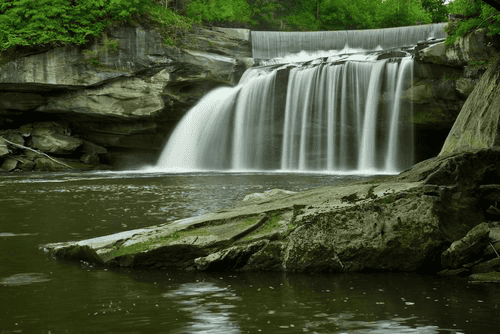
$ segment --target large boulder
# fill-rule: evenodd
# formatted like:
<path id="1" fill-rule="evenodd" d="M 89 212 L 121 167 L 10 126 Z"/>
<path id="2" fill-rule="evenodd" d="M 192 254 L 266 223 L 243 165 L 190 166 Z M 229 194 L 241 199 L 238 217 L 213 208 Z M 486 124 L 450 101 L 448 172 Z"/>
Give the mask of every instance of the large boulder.
<path id="1" fill-rule="evenodd" d="M 192 270 L 252 270 L 302 272 L 394 271 L 416 271 L 437 272 L 442 268 L 441 255 L 454 241 L 462 239 L 470 229 L 486 219 L 486 209 L 492 204 L 490 184 L 500 183 L 500 176 L 496 171 L 496 161 L 500 161 L 500 150 L 489 150 L 476 153 L 458 155 L 452 158 L 438 158 L 397 177 L 379 179 L 364 183 L 314 189 L 305 192 L 250 201 L 237 208 L 140 230 L 87 240 L 44 245 L 45 251 L 57 257 L 89 261 L 108 266 L 187 269 Z M 482 236 L 488 240 L 489 228 Z"/>
<path id="2" fill-rule="evenodd" d="M 58 155 L 65 154 L 71 154 L 82 145 L 82 140 L 71 136 L 68 128 L 54 122 L 41 122 L 39 123 L 35 123 L 34 122 L 30 140 L 30 147 L 46 153 L 50 153 Z"/>
<path id="3" fill-rule="evenodd" d="M 461 152 L 489 148 L 500 145 L 500 57 L 496 56 L 490 63 L 487 70 L 469 97 L 464 105 L 445 142 L 439 155 L 455 154 Z"/>

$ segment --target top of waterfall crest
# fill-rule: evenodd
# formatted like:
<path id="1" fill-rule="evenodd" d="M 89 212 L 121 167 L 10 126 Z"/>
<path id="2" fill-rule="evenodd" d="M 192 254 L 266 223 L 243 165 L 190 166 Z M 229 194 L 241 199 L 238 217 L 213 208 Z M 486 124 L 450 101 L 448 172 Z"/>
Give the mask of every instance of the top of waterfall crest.
<path id="1" fill-rule="evenodd" d="M 446 38 L 445 28 L 447 23 L 402 27 L 381 29 L 359 30 L 303 32 L 252 31 L 252 48 L 253 58 L 266 60 L 276 58 L 283 58 L 292 55 L 301 60 L 308 58 L 313 52 L 315 57 L 319 51 L 320 57 L 368 51 L 384 50 L 393 48 L 414 46 L 423 41 Z"/>

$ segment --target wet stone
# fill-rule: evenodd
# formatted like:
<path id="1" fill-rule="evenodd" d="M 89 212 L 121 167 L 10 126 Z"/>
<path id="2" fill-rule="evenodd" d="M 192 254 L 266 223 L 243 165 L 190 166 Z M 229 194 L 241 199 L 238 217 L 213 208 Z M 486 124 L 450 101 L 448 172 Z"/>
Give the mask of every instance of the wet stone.
<path id="1" fill-rule="evenodd" d="M 11 158 L 7 159 L 6 159 L 1 166 L 0 169 L 4 171 L 12 171 L 17 167 L 18 161 L 14 159 L 9 159 Z"/>
<path id="2" fill-rule="evenodd" d="M 458 268 L 463 265 L 478 259 L 483 253 L 488 244 L 489 227 L 487 223 L 483 223 L 478 225 L 468 232 L 466 236 L 461 239 L 456 241 L 442 254 L 441 259 L 442 266 L 445 268 Z"/>

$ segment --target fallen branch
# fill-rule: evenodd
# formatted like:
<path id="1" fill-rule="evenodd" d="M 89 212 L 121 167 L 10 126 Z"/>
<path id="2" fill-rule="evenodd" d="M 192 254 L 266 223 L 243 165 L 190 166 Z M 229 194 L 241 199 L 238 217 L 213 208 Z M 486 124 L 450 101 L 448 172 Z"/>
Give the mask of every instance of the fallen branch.
<path id="1" fill-rule="evenodd" d="M 491 242 L 490 240 L 489 243 L 489 244 L 495 253 L 497 257 L 500 257 L 500 256 L 497 251 L 496 249 Z"/>
<path id="2" fill-rule="evenodd" d="M 24 149 L 29 150 L 35 153 L 47 158 L 52 161 L 58 164 L 65 166 L 66 168 L 73 169 L 71 166 L 54 158 L 53 158 L 48 155 L 44 153 L 26 146 L 12 142 L 2 137 L 3 140 L 7 143 L 13 146 Z"/>

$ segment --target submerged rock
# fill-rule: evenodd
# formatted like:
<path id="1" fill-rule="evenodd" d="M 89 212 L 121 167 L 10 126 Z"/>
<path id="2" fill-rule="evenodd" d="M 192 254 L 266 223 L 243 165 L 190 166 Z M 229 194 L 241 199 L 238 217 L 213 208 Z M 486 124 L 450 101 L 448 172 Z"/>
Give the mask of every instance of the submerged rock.
<path id="1" fill-rule="evenodd" d="M 272 189 L 266 191 L 262 193 L 255 193 L 247 195 L 244 197 L 243 202 L 261 201 L 266 200 L 274 199 L 280 197 L 286 196 L 291 194 L 295 194 L 296 192 L 279 189 Z"/>
<path id="2" fill-rule="evenodd" d="M 15 274 L 11 276 L 0 279 L 0 285 L 7 286 L 16 286 L 32 284 L 37 283 L 47 282 L 51 280 L 46 274 L 42 273 L 18 273 L 20 274 Z"/>

